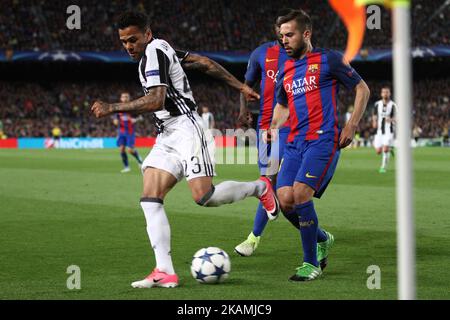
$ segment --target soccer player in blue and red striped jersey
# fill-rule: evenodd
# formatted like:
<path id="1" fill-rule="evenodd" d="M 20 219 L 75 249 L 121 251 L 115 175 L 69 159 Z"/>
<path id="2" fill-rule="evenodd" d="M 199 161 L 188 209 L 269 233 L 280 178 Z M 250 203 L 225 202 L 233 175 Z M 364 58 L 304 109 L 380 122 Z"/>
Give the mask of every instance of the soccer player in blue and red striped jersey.
<path id="1" fill-rule="evenodd" d="M 276 105 L 276 78 L 279 68 L 290 58 L 287 54 L 279 38 L 278 40 L 265 43 L 261 45 L 253 51 L 250 57 L 244 82 L 252 88 L 259 80 L 260 84 L 260 107 L 257 125 L 258 164 L 261 177 L 268 179 L 275 185 L 277 173 L 284 148 L 290 129 L 288 120 L 279 130 L 280 138 L 272 143 L 264 143 L 261 138 L 264 131 L 268 130 L 272 120 L 273 111 Z M 247 239 L 235 247 L 235 251 L 242 256 L 251 256 L 258 246 L 264 229 L 269 219 L 274 219 L 278 216 L 268 215 L 260 202 L 257 209 L 252 231 L 249 235 Z M 241 107 L 239 119 L 241 123 L 249 125 L 251 124 L 246 98 L 241 97 Z M 277 15 L 279 18 L 293 9 L 282 9 Z M 275 23 L 274 29 L 277 39 L 279 34 L 279 28 Z M 298 224 L 298 218 L 296 218 L 293 224 Z"/>
<path id="2" fill-rule="evenodd" d="M 124 167 L 121 171 L 123 173 L 129 172 L 131 170 L 129 166 L 128 160 L 127 151 L 135 158 L 140 166 L 142 164 L 142 160 L 138 152 L 135 148 L 135 134 L 134 123 L 137 121 L 130 114 L 126 113 L 117 113 L 113 120 L 115 125 L 118 126 L 118 131 L 117 146 L 119 147 Z M 127 92 L 121 92 L 120 100 L 122 103 L 130 101 L 130 94 Z"/>
<path id="3" fill-rule="evenodd" d="M 304 258 L 304 262 L 290 279 L 292 281 L 306 281 L 313 280 L 320 276 L 327 262 L 328 252 L 335 240 L 331 234 L 320 229 L 317 216 L 312 199 L 321 197 L 328 185 L 336 168 L 341 149 L 350 144 L 366 107 L 370 92 L 366 84 L 352 67 L 345 61 L 340 53 L 332 50 L 313 48 L 311 44 L 312 26 L 310 17 L 303 10 L 294 10 L 277 21 L 285 50 L 292 59 L 287 60 L 280 68 L 276 86 L 277 101 L 270 129 L 263 138 L 269 141 L 277 139 L 278 129 L 282 128 L 286 120 L 290 118 L 291 128 L 277 180 L 277 194 L 283 211 L 294 211 L 298 214 Z M 355 89 L 356 94 L 352 116 L 342 131 L 338 128 L 337 99 L 340 84 L 350 90 Z"/>

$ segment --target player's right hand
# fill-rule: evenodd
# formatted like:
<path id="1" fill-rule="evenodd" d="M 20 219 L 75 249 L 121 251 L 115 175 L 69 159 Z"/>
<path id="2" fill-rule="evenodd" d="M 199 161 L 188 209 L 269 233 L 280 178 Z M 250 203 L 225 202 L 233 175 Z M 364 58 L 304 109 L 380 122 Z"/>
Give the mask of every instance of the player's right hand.
<path id="1" fill-rule="evenodd" d="M 91 108 L 91 112 L 95 115 L 96 118 L 101 118 L 113 113 L 112 110 L 111 105 L 105 102 L 98 100 L 96 101 L 95 101 Z"/>
<path id="2" fill-rule="evenodd" d="M 278 129 L 269 129 L 267 130 L 263 130 L 262 132 L 262 136 L 263 142 L 267 144 L 268 143 L 274 142 L 277 140 L 278 136 Z"/>

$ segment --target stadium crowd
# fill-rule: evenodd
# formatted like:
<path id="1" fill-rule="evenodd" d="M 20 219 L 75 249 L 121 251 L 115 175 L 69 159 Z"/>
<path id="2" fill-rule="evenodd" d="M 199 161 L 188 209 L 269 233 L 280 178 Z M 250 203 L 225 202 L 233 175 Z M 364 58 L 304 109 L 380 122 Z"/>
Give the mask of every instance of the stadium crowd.
<path id="1" fill-rule="evenodd" d="M 0 82 L 0 120 L 3 124 L 4 135 L 8 137 L 50 137 L 53 127 L 60 127 L 63 136 L 72 137 L 95 137 L 116 136 L 117 130 L 110 118 L 97 120 L 90 113 L 90 107 L 93 101 L 99 98 L 105 101 L 116 102 L 121 92 L 128 91 L 135 98 L 142 95 L 139 87 L 128 83 L 102 82 L 82 83 L 56 83 L 42 84 L 34 83 Z M 420 128 L 420 137 L 435 138 L 448 136 L 450 121 L 450 107 L 449 98 L 450 86 L 448 81 L 430 80 L 422 80 L 414 84 L 414 103 L 413 107 L 415 128 Z M 208 106 L 215 118 L 216 128 L 223 130 L 239 127 L 237 120 L 239 109 L 239 93 L 220 83 L 212 81 L 207 83 L 195 81 L 191 83 L 195 98 L 199 106 Z M 373 103 L 380 98 L 379 93 L 382 86 L 387 83 L 368 81 L 372 94 L 371 100 L 359 129 L 360 136 L 368 141 L 375 132 L 371 120 L 374 110 Z M 345 122 L 345 113 L 352 108 L 353 94 L 349 94 L 344 90 L 340 90 L 339 103 L 341 122 Z M 136 124 L 137 136 L 155 136 L 155 131 L 152 121 L 148 115 L 144 119 Z M 257 104 L 253 104 L 253 108 L 258 108 Z M 22 94 L 27 91 L 27 95 Z"/>
<path id="2" fill-rule="evenodd" d="M 275 3 L 271 1 L 248 0 L 244 1 L 238 0 L 193 0 L 189 1 L 171 0 L 135 0 L 121 1 L 117 0 L 97 2 L 82 0 L 76 2 L 81 9 L 81 30 L 69 30 L 66 25 L 68 2 L 55 0 L 43 0 L 32 3 L 19 0 L 2 0 L 0 6 L 0 49 L 44 51 L 48 50 L 95 51 L 108 51 L 121 49 L 113 23 L 121 12 L 126 9 L 133 9 L 147 12 L 151 16 L 152 28 L 157 37 L 164 38 L 175 47 L 196 51 L 251 50 L 260 44 L 272 38 L 271 26 L 278 10 L 284 7 L 302 8 L 311 14 L 314 27 L 313 44 L 321 47 L 344 48 L 346 40 L 346 31 L 344 26 L 326 1 L 304 0 L 279 0 Z M 449 23 L 444 11 L 434 14 L 445 2 L 445 0 L 415 0 L 412 5 L 413 45 L 445 45 L 450 43 L 448 35 Z M 391 17 L 389 11 L 382 9 L 381 30 L 367 30 L 363 48 L 385 48 L 391 46 Z"/>
<path id="3" fill-rule="evenodd" d="M 113 124 L 112 119 L 105 119 L 95 120 L 90 113 L 90 107 L 96 98 L 111 102 L 117 102 L 121 92 L 125 91 L 130 93 L 133 98 L 143 95 L 139 87 L 128 84 L 93 82 L 89 84 L 70 83 L 55 83 L 41 84 L 25 82 L 0 82 L 0 119 L 4 125 L 4 134 L 8 137 L 48 137 L 53 127 L 58 126 L 61 130 L 64 136 L 71 137 L 93 136 L 91 137 L 115 136 L 118 130 Z M 238 93 L 220 83 L 207 84 L 203 83 L 193 83 L 192 86 L 197 103 L 201 106 L 207 106 L 214 111 L 216 127 L 222 130 L 229 128 L 234 128 L 238 112 Z M 156 135 L 155 128 L 148 115 L 136 124 L 137 136 Z M 26 96 L 22 92 L 27 92 Z M 214 100 L 214 105 L 210 103 Z"/>

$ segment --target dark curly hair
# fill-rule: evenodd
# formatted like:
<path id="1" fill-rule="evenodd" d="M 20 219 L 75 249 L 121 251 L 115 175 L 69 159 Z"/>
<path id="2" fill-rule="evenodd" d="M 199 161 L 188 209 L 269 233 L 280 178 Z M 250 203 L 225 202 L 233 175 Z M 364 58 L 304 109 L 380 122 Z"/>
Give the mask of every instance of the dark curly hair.
<path id="1" fill-rule="evenodd" d="M 147 15 L 140 12 L 128 11 L 121 14 L 118 19 L 117 25 L 118 29 L 124 29 L 130 26 L 137 26 L 140 30 L 144 31 L 148 28 L 150 27 L 149 19 Z"/>

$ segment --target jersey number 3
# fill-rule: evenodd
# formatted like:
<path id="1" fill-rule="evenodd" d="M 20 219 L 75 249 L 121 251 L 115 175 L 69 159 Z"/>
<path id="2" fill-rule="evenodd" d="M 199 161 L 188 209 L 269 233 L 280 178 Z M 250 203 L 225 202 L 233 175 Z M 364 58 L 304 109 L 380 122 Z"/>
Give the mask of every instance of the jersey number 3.
<path id="1" fill-rule="evenodd" d="M 197 174 L 200 173 L 201 169 L 200 161 L 199 157 L 195 156 L 194 155 L 191 159 L 192 170 L 191 170 L 193 174 Z M 184 169 L 185 173 L 185 177 L 189 177 L 188 166 L 188 164 L 186 160 L 183 160 Z"/>

